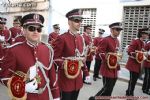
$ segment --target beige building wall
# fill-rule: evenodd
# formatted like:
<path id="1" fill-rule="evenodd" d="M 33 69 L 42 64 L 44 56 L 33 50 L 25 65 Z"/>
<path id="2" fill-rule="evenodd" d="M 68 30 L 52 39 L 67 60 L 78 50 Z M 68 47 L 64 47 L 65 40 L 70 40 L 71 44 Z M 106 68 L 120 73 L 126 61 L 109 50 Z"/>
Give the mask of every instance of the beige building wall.
<path id="1" fill-rule="evenodd" d="M 38 13 L 44 16 L 45 20 L 44 26 L 45 26 L 43 30 L 43 33 L 46 34 L 48 33 L 48 26 L 49 20 L 48 22 L 49 18 L 49 11 L 51 8 L 50 9 L 50 4 L 49 0 L 10 0 L 10 3 L 6 2 L 2 2 L 4 3 L 0 5 L 3 5 L 0 7 L 3 7 L 3 11 L 0 12 L 0 15 L 6 18 L 7 18 L 7 22 L 6 26 L 9 28 L 13 26 L 13 23 L 12 25 L 15 16 L 23 16 L 30 13 Z"/>

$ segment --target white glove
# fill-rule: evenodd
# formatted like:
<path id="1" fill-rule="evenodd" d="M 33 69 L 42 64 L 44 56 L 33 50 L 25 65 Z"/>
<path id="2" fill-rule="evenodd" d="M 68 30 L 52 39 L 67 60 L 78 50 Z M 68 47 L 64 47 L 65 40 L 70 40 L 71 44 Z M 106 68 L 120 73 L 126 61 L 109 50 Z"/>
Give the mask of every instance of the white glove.
<path id="1" fill-rule="evenodd" d="M 38 85 L 36 78 L 33 78 L 35 79 L 30 82 L 26 83 L 25 87 L 25 91 L 29 93 L 32 93 L 37 89 Z"/>
<path id="2" fill-rule="evenodd" d="M 143 60 L 146 60 L 147 59 L 145 55 L 143 55 Z"/>
<path id="3" fill-rule="evenodd" d="M 56 99 L 52 99 L 55 100 L 60 100 L 60 98 L 54 98 Z"/>
<path id="4" fill-rule="evenodd" d="M 4 42 L 5 41 L 5 37 L 0 35 L 0 42 Z"/>
<path id="5" fill-rule="evenodd" d="M 90 76 L 86 76 L 85 79 L 86 84 L 87 83 L 91 83 L 91 79 Z"/>
<path id="6" fill-rule="evenodd" d="M 150 55 L 150 50 L 146 53 L 149 55 Z"/>

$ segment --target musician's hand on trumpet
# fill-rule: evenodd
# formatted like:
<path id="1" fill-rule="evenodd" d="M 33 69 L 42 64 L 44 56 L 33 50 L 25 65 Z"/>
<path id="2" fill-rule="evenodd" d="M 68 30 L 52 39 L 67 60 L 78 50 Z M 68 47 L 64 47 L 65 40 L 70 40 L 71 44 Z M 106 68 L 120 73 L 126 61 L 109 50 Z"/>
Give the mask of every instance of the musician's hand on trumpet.
<path id="1" fill-rule="evenodd" d="M 148 56 L 150 56 L 150 50 L 148 51 L 143 52 L 144 54 L 144 59 L 143 57 L 144 60 L 148 59 Z"/>
<path id="2" fill-rule="evenodd" d="M 150 50 L 146 52 L 144 52 L 144 55 L 146 56 L 150 55 Z"/>
<path id="3" fill-rule="evenodd" d="M 94 53 L 95 55 L 97 47 L 95 46 L 94 45 L 91 49 L 91 53 Z"/>
<path id="4" fill-rule="evenodd" d="M 121 52 L 117 52 L 118 61 L 120 61 L 122 59 L 123 55 Z"/>

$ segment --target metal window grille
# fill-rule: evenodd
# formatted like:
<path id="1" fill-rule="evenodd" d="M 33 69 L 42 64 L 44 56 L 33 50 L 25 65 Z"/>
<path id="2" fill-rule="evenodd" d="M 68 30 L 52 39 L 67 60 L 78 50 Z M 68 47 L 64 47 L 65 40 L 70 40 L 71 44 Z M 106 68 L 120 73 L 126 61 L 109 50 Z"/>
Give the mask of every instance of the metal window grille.
<path id="1" fill-rule="evenodd" d="M 97 9 L 95 8 L 84 8 L 80 9 L 82 13 L 84 18 L 82 23 L 81 26 L 80 31 L 78 32 L 83 33 L 83 26 L 88 25 L 92 25 L 92 35 L 95 36 L 96 20 L 96 16 L 97 14 L 96 13 Z"/>
<path id="2" fill-rule="evenodd" d="M 122 50 L 125 50 L 123 49 L 127 46 L 125 45 L 129 45 L 133 38 L 136 38 L 137 34 L 137 31 L 139 28 L 148 27 L 150 26 L 150 5 L 145 5 L 147 6 L 124 6 L 123 11 L 123 25 L 124 29 L 122 33 L 123 33 L 122 36 L 121 42 Z"/>

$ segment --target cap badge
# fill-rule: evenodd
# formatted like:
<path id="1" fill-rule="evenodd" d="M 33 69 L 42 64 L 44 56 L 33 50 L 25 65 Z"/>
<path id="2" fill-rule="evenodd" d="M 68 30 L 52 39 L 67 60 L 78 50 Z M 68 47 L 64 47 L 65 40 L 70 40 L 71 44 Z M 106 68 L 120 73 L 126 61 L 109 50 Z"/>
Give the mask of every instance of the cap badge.
<path id="1" fill-rule="evenodd" d="M 36 13 L 33 17 L 34 20 L 37 21 L 39 20 L 39 15 L 37 14 Z"/>

